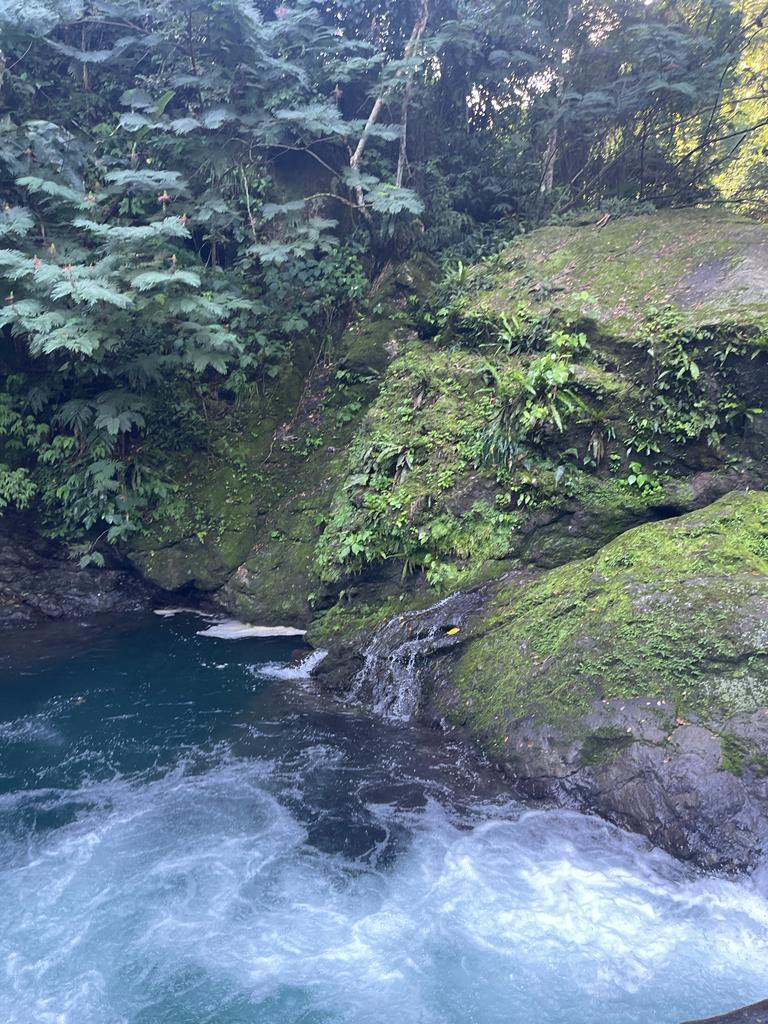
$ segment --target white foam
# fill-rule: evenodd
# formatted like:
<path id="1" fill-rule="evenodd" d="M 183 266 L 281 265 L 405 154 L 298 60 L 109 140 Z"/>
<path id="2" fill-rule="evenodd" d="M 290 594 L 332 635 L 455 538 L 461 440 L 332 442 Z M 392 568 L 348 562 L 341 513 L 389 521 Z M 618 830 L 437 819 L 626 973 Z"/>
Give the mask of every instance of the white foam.
<path id="1" fill-rule="evenodd" d="M 299 661 L 291 664 L 279 663 L 269 663 L 256 666 L 252 669 L 256 674 L 266 676 L 270 678 L 289 680 L 298 680 L 310 678 L 314 669 L 327 657 L 328 651 L 319 649 L 309 653 Z"/>
<path id="2" fill-rule="evenodd" d="M 164 618 L 170 618 L 182 614 L 187 614 L 194 615 L 207 620 L 214 621 L 219 617 L 214 614 L 206 612 L 196 608 L 180 606 L 178 607 L 171 607 L 154 609 L 154 614 Z"/>
<path id="3" fill-rule="evenodd" d="M 241 622 L 241 621 L 198 609 L 180 606 L 154 609 L 154 614 L 164 618 L 171 618 L 178 615 L 185 614 L 194 615 L 212 624 L 202 630 L 198 631 L 196 635 L 223 639 L 298 637 L 306 635 L 306 631 L 295 627 L 287 626 L 266 626 Z"/>
<path id="4" fill-rule="evenodd" d="M 11 722 L 0 722 L 0 745 L 7 744 L 18 744 L 42 742 L 59 742 L 60 737 L 56 730 L 47 720 L 49 716 L 45 712 L 37 715 L 26 716 Z"/>
<path id="5" fill-rule="evenodd" d="M 223 619 L 204 630 L 198 631 L 196 635 L 224 639 L 295 637 L 306 635 L 306 631 L 294 627 L 282 626 L 263 626 L 245 623 L 232 619 Z"/>
<path id="6" fill-rule="evenodd" d="M 175 768 L 162 778 L 139 783 L 118 779 L 44 797 L 52 804 L 74 802 L 87 808 L 73 824 L 19 842 L 18 857 L 5 859 L 0 875 L 0 957 L 8 968 L 0 978 L 3 1024 L 100 1024 L 118 1022 L 231 1019 L 277 1024 L 308 1018 L 345 1024 L 379 1024 L 385 1020 L 439 1024 L 513 1024 L 534 1019 L 542 1024 L 672 1024 L 758 999 L 768 990 L 768 904 L 746 885 L 697 876 L 604 824 L 572 814 L 536 812 L 463 830 L 437 804 L 417 813 L 377 804 L 383 824 L 412 836 L 399 858 L 386 870 L 315 848 L 291 800 L 276 799 L 270 789 L 283 766 L 226 756 L 203 772 Z M 327 772 L 329 751 L 322 746 L 310 750 L 312 764 Z M 303 763 L 296 785 L 316 774 Z"/>

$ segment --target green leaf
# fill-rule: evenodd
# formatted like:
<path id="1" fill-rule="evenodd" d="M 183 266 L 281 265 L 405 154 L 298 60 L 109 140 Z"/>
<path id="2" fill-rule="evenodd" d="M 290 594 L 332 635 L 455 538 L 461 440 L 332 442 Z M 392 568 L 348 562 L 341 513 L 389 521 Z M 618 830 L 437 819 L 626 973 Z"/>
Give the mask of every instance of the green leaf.
<path id="1" fill-rule="evenodd" d="M 193 271 L 181 270 L 174 271 L 148 271 L 135 276 L 130 282 L 132 287 L 140 291 L 146 291 L 161 285 L 184 285 L 195 288 L 199 288 L 201 284 L 200 275 Z"/>
<path id="2" fill-rule="evenodd" d="M 413 190 L 406 188 L 400 188 L 392 184 L 378 183 L 365 194 L 365 203 L 378 213 L 392 215 L 404 212 L 408 212 L 417 215 L 422 213 L 424 208 L 422 201 Z"/>
<path id="3" fill-rule="evenodd" d="M 77 192 L 71 188 L 60 184 L 54 181 L 33 176 L 24 176 L 16 179 L 16 184 L 27 189 L 32 194 L 40 194 L 61 200 L 81 209 L 88 208 L 88 204 L 85 199 L 85 195 Z"/>
<path id="4" fill-rule="evenodd" d="M 174 98 L 176 94 L 176 89 L 170 89 L 165 91 L 154 106 L 154 112 L 155 116 L 160 117 L 163 115 L 168 105 Z"/>
<path id="5" fill-rule="evenodd" d="M 19 206 L 7 206 L 0 217 L 0 238 L 7 236 L 23 237 L 31 231 L 35 224 L 34 219 L 30 211 L 23 207 Z"/>

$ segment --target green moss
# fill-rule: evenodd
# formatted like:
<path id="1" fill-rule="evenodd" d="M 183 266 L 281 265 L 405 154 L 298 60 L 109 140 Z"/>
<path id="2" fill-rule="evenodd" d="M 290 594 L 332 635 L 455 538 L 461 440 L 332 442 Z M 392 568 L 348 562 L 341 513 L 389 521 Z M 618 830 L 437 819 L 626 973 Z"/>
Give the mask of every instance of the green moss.
<path id="1" fill-rule="evenodd" d="M 768 756 L 758 751 L 753 742 L 741 736 L 726 732 L 720 734 L 721 758 L 722 769 L 740 777 L 749 771 L 760 777 L 768 776 Z"/>
<path id="2" fill-rule="evenodd" d="M 762 493 L 730 494 L 706 509 L 677 519 L 632 529 L 585 561 L 552 570 L 531 585 L 502 587 L 481 627 L 485 635 L 469 644 L 455 675 L 471 719 L 482 732 L 499 734 L 507 720 L 533 714 L 554 720 L 578 716 L 595 700 L 640 695 L 660 695 L 705 718 L 747 710 L 768 702 L 767 632 L 763 615 L 768 596 L 768 497 Z"/>
<path id="3" fill-rule="evenodd" d="M 748 754 L 748 747 L 743 739 L 735 735 L 724 733 L 720 737 L 722 769 L 740 777 L 744 774 L 745 764 L 745 758 Z"/>
<path id="4" fill-rule="evenodd" d="M 267 400 L 255 393 L 244 397 L 237 406 L 211 421 L 208 447 L 195 458 L 169 461 L 169 470 L 176 494 L 173 513 L 150 525 L 127 554 L 147 577 L 169 591 L 191 584 L 200 590 L 213 591 L 227 585 L 218 595 L 234 613 L 266 622 L 281 617 L 309 620 L 311 613 L 307 597 L 316 587 L 312 564 L 322 518 L 327 513 L 342 463 L 334 451 L 348 443 L 355 426 L 354 420 L 340 424 L 335 417 L 303 414 L 301 403 L 306 397 L 306 382 L 291 371 Z M 239 576 L 231 574 L 245 565 Z"/>
<path id="5" fill-rule="evenodd" d="M 496 506 L 493 475 L 478 468 L 481 438 L 493 413 L 492 397 L 484 381 L 483 370 L 487 360 L 473 353 L 447 353 L 412 339 L 404 345 L 401 356 L 390 366 L 384 385 L 348 455 L 347 480 L 335 500 L 319 553 L 319 570 L 329 580 L 387 559 L 400 559 L 410 567 L 426 566 L 435 573 L 442 559 L 479 560 L 502 557 L 509 550 L 509 537 L 520 518 Z"/>
<path id="6" fill-rule="evenodd" d="M 679 210 L 614 220 L 603 228 L 559 226 L 540 229 L 514 242 L 498 259 L 492 285 L 480 291 L 477 302 L 496 309 L 507 308 L 510 297 L 529 292 L 542 312 L 559 309 L 592 321 L 606 334 L 614 337 L 634 334 L 649 305 L 661 306 L 670 301 L 684 311 L 692 324 L 733 318 L 740 323 L 765 323 L 768 303 L 765 285 L 745 261 L 751 248 L 766 244 L 766 231 L 763 226 L 721 211 Z"/>
<path id="7" fill-rule="evenodd" d="M 381 374 L 396 351 L 403 328 L 396 320 L 361 318 L 349 326 L 341 341 L 341 365 L 351 371 L 360 374 L 371 372 Z"/>
<path id="8" fill-rule="evenodd" d="M 307 635 L 307 641 L 316 646 L 322 646 L 330 642 L 352 639 L 363 634 L 367 634 L 383 622 L 399 614 L 428 607 L 434 603 L 434 594 L 428 591 L 412 592 L 402 590 L 398 593 L 383 597 L 377 600 L 365 601 L 343 598 L 334 606 L 320 613 L 314 620 Z"/>
<path id="9" fill-rule="evenodd" d="M 228 605 L 247 617 L 267 615 L 271 597 L 279 615 L 305 620 L 337 591 L 352 591 L 357 573 L 384 565 L 388 595 L 403 571 L 403 589 L 420 595 L 426 579 L 434 595 L 499 575 L 518 562 L 550 567 L 586 557 L 634 525 L 655 517 L 659 506 L 692 507 L 697 499 L 687 479 L 702 465 L 691 444 L 662 437 L 656 492 L 626 485 L 631 417 L 654 423 L 654 378 L 645 349 L 616 342 L 614 319 L 601 320 L 604 306 L 622 302 L 631 280 L 643 294 L 643 311 L 665 274 L 674 282 L 686 269 L 696 245 L 724 230 L 722 249 L 750 244 L 758 236 L 744 222 L 697 212 L 689 226 L 686 214 L 633 218 L 609 224 L 606 230 L 555 228 L 533 233 L 467 275 L 465 311 L 491 309 L 496 330 L 500 311 L 513 308 L 536 335 L 529 348 L 480 334 L 470 347 L 449 348 L 413 337 L 413 296 L 425 292 L 435 271 L 423 266 L 391 267 L 334 348 L 334 369 L 318 367 L 310 345 L 299 343 L 296 367 L 287 371 L 268 401 L 253 395 L 201 424 L 209 446 L 195 459 L 168 458 L 177 489 L 175 508 L 136 542 L 130 556 L 150 578 L 171 589 L 190 583 L 209 592 L 221 588 Z M 521 407 L 548 401 L 548 391 L 531 395 L 526 383 L 533 364 L 555 354 L 567 368 L 566 393 L 577 398 L 561 424 L 537 410 L 532 431 L 520 430 Z M 615 690 L 630 654 L 624 652 L 614 672 L 598 644 L 570 666 L 585 683 L 574 688 L 574 700 L 584 707 L 590 693 Z M 553 320 L 542 324 L 532 310 L 553 311 L 582 286 L 596 301 L 577 298 L 574 316 L 595 316 L 591 347 L 575 334 L 567 350 Z M 573 640 L 554 593 L 545 595 L 550 621 L 539 623 L 532 609 L 531 657 L 542 659 Z M 621 652 L 646 642 L 644 631 L 628 613 L 636 598 L 619 587 L 614 600 L 594 613 L 622 635 Z M 681 675 L 689 668 L 670 625 L 660 616 L 658 639 L 648 639 L 649 654 L 657 649 Z M 533 679 L 519 706 L 534 698 L 548 708 L 558 705 L 548 669 Z M 723 674 L 722 694 L 760 686 L 759 671 L 742 663 L 743 676 Z M 590 581 L 573 565 L 574 600 L 591 613 Z M 322 620 L 347 632 L 356 614 L 343 605 Z M 387 595 L 368 601 L 371 622 L 390 601 Z M 703 372 L 701 393 L 717 391 Z M 754 384 L 754 362 L 743 376 Z M 543 280 L 557 287 L 536 289 Z M 605 564 L 600 571 L 625 571 Z"/>

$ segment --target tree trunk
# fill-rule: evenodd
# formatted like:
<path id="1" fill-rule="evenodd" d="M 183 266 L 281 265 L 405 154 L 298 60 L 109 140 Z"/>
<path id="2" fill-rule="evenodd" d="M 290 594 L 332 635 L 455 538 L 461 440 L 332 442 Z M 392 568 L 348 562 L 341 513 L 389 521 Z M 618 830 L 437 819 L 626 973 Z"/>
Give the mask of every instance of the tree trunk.
<path id="1" fill-rule="evenodd" d="M 548 133 L 547 142 L 543 159 L 540 192 L 546 196 L 553 191 L 555 182 L 555 167 L 558 155 L 559 139 L 559 117 L 566 86 L 566 54 L 568 30 L 575 16 L 574 4 L 569 4 L 567 15 L 559 45 L 560 55 L 555 80 L 556 112 L 557 120 Z"/>
<path id="2" fill-rule="evenodd" d="M 357 145 L 350 159 L 350 169 L 355 172 L 359 172 L 364 152 L 372 129 L 377 122 L 383 108 L 395 86 L 387 86 L 375 101 Z M 413 83 L 413 68 L 405 67 L 396 72 L 396 80 L 407 75 L 406 90 L 403 105 L 403 114 L 401 122 L 401 133 L 397 177 L 398 188 L 402 185 L 407 154 L 406 149 L 407 111 Z M 413 57 L 427 25 L 429 10 L 429 0 L 422 0 L 419 14 L 404 52 L 405 61 L 410 61 Z M 360 186 L 356 186 L 358 206 L 364 208 L 363 190 Z"/>

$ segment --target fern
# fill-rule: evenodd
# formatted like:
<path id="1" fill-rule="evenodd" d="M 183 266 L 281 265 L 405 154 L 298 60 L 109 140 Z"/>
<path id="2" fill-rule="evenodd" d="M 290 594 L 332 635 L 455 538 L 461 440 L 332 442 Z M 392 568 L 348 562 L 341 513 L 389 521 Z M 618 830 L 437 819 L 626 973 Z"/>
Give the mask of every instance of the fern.
<path id="1" fill-rule="evenodd" d="M 315 135 L 337 135 L 343 137 L 348 136 L 352 130 L 348 122 L 344 120 L 337 106 L 328 103 L 316 102 L 300 108 L 290 109 L 283 108 L 276 110 L 274 115 L 280 122 L 292 124 Z"/>
<path id="2" fill-rule="evenodd" d="M 201 284 L 201 279 L 200 275 L 192 271 L 179 270 L 170 272 L 158 271 L 148 271 L 135 276 L 130 283 L 132 288 L 142 291 L 146 291 L 164 285 L 186 285 L 193 288 L 199 288 Z"/>
<path id="3" fill-rule="evenodd" d="M 62 326 L 31 337 L 29 343 L 30 352 L 34 355 L 50 355 L 62 352 L 66 352 L 83 356 L 92 356 L 100 350 L 106 339 L 94 329 L 85 327 L 79 318 L 73 318 L 65 322 Z"/>
<path id="4" fill-rule="evenodd" d="M 87 280 L 79 281 L 65 278 L 57 283 L 51 290 L 50 295 L 52 300 L 59 300 L 65 298 L 71 298 L 74 303 L 81 303 L 92 306 L 102 302 L 121 309 L 128 309 L 132 303 L 131 296 L 93 280 Z"/>
<path id="5" fill-rule="evenodd" d="M 14 236 L 20 238 L 28 234 L 34 226 L 34 219 L 30 211 L 23 207 L 17 206 L 16 207 L 6 206 L 0 218 L 0 238 L 7 236 Z"/>
<path id="6" fill-rule="evenodd" d="M 85 230 L 103 240 L 120 247 L 125 242 L 138 243 L 153 239 L 170 238 L 189 238 L 189 231 L 179 217 L 166 217 L 161 220 L 139 226 L 123 226 L 99 222 L 85 218 L 76 218 L 73 222 L 74 226 Z"/>
<path id="7" fill-rule="evenodd" d="M 84 50 L 75 48 L 51 38 L 47 40 L 48 44 L 59 52 L 81 63 L 92 63 L 101 64 L 118 58 L 125 52 L 137 41 L 138 37 L 134 36 L 125 36 L 116 40 L 114 45 L 111 49 L 103 50 Z"/>
<path id="8" fill-rule="evenodd" d="M 188 185 L 179 171 L 131 170 L 111 171 L 105 175 L 105 181 L 110 185 L 119 190 L 131 190 L 154 193 L 158 191 L 168 190 L 175 195 L 187 194 L 189 190 Z"/>
<path id="9" fill-rule="evenodd" d="M 24 176 L 16 179 L 16 184 L 24 188 L 32 194 L 41 194 L 52 198 L 61 200 L 79 209 L 87 209 L 88 205 L 85 196 L 66 186 L 51 180 L 32 176 Z"/>

